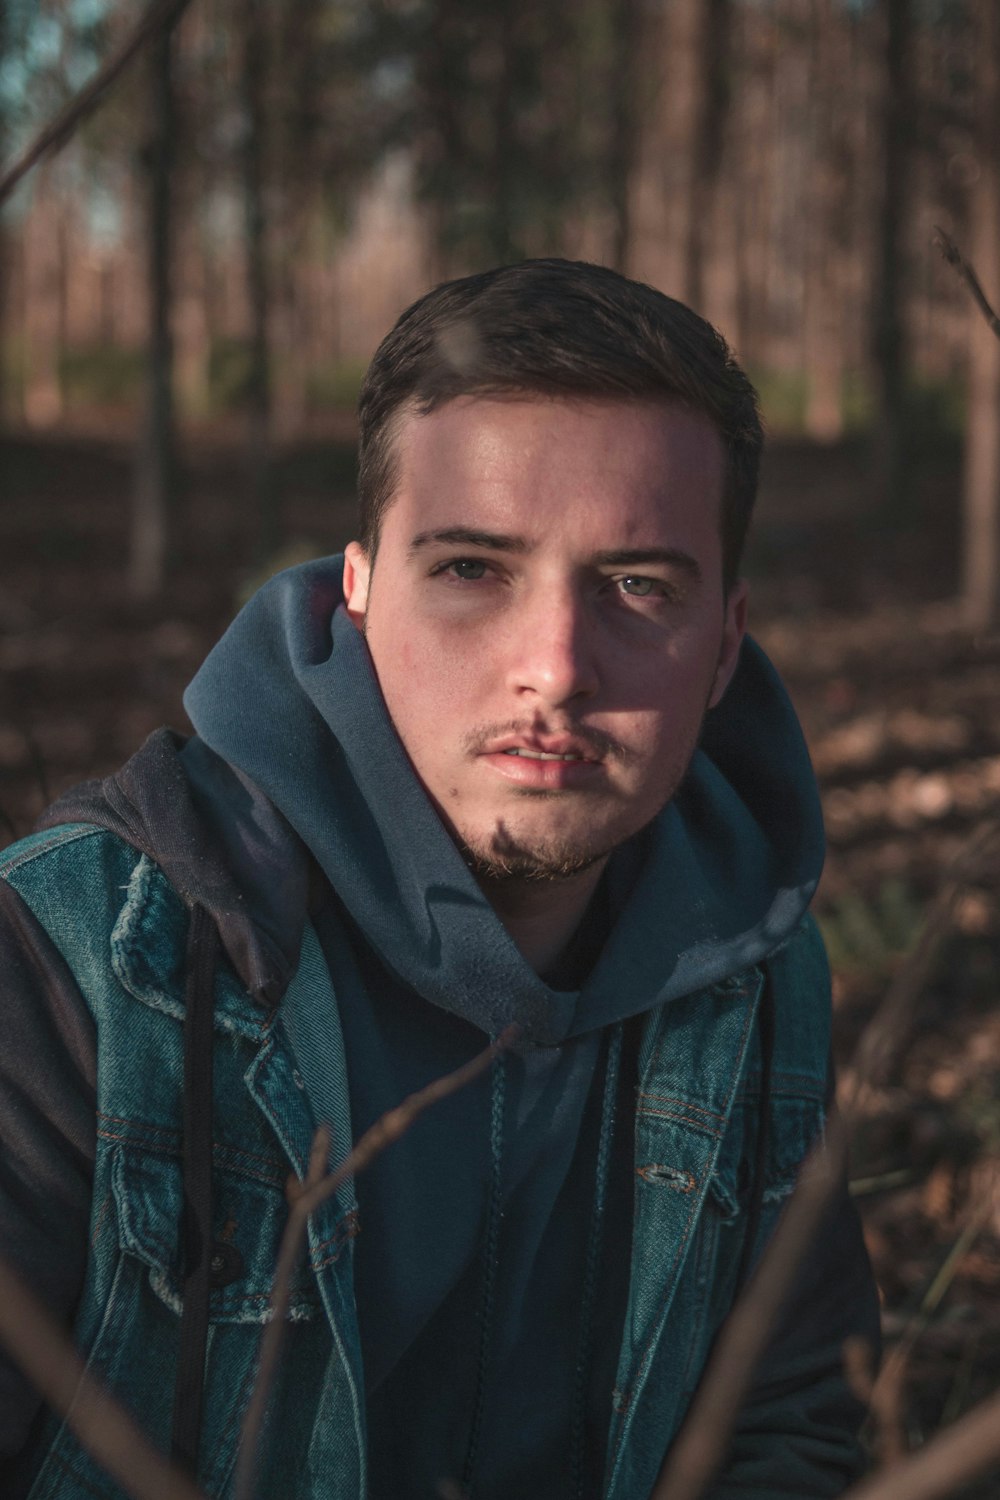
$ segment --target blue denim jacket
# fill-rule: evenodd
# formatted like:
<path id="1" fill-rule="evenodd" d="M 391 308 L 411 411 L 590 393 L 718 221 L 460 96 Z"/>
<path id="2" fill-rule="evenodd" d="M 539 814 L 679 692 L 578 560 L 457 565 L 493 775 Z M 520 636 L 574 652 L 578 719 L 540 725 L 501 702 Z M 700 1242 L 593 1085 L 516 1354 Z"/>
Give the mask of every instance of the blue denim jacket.
<path id="1" fill-rule="evenodd" d="M 629 1296 L 621 1343 L 604 1493 L 608 1500 L 647 1497 L 731 1300 L 746 1227 L 746 1164 L 754 1158 L 761 1073 L 756 1015 L 765 981 L 771 985 L 776 1015 L 769 1141 L 757 1250 L 764 1244 L 805 1153 L 822 1128 L 829 1050 L 829 982 L 821 940 L 809 918 L 763 965 L 649 1013 L 643 1027 L 635 1124 L 634 1216 Z M 71 825 L 36 835 L 8 851 L 0 871 L 36 915 L 67 962 L 96 1023 L 98 1042 L 98 1135 L 90 1255 L 74 1335 L 91 1368 L 114 1389 L 158 1444 L 168 1447 L 180 1304 L 182 1018 L 187 910 L 156 864 L 113 836 L 89 825 Z M 278 1245 L 286 1217 L 285 1180 L 306 1171 L 314 1125 L 280 1015 L 255 1005 L 223 957 L 215 977 L 215 1238 L 234 1249 L 237 1273 L 212 1293 L 199 1480 L 213 1497 L 230 1495 L 240 1426 L 250 1394 Z M 259 1493 L 305 1500 L 366 1500 L 365 1426 L 360 1348 L 352 1288 L 352 1241 L 359 1223 L 349 1182 L 309 1222 L 308 1251 L 294 1277 L 287 1347 L 267 1426 Z M 841 1381 L 837 1330 L 818 1327 L 788 1384 L 774 1368 L 736 1438 L 758 1495 L 835 1495 L 858 1465 L 851 1423 L 816 1415 Z M 121 1494 L 54 1418 L 24 1457 L 31 1500 Z M 293 986 L 329 1006 L 331 982 L 314 930 L 307 926 Z M 333 1154 L 342 1157 L 351 1147 L 346 1064 L 338 1036 Z M 51 897 L 55 890 L 78 893 L 72 903 Z M 723 1480 L 720 1496 L 745 1493 Z"/>

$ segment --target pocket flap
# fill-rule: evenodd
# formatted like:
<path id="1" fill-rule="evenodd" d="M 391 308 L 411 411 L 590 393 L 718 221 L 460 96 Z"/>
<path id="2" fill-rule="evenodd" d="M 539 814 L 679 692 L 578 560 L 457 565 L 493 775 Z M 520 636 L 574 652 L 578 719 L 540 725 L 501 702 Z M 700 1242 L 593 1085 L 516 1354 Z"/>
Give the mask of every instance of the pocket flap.
<path id="1" fill-rule="evenodd" d="M 803 1162 L 813 1145 L 822 1134 L 825 1116 L 822 1102 L 816 1098 L 780 1096 L 771 1100 L 769 1133 L 764 1168 L 763 1201 L 765 1205 L 782 1203 L 793 1191 Z M 752 1186 L 760 1120 L 759 1101 L 752 1097 L 742 1101 L 735 1107 L 721 1147 L 709 1190 L 725 1220 L 733 1219 L 747 1207 Z"/>
<path id="2" fill-rule="evenodd" d="M 231 1169 L 213 1169 L 213 1266 L 220 1283 L 210 1293 L 211 1322 L 266 1322 L 272 1283 L 288 1209 L 283 1191 L 277 1185 Z M 178 1158 L 151 1154 L 128 1147 L 118 1148 L 112 1169 L 112 1187 L 117 1211 L 119 1240 L 122 1249 L 149 1267 L 150 1283 L 160 1299 L 179 1313 L 182 1303 L 181 1231 L 183 1208 L 181 1164 Z M 315 1281 L 305 1257 L 304 1253 L 292 1276 L 290 1317 L 295 1320 L 311 1317 L 319 1304 Z"/>

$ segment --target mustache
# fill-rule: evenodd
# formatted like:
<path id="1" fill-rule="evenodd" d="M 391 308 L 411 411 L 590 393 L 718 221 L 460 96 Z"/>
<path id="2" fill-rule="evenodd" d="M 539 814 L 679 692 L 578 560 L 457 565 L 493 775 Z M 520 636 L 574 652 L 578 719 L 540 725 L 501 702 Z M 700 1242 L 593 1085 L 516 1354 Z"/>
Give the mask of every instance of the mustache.
<path id="1" fill-rule="evenodd" d="M 462 750 L 473 755 L 481 753 L 492 742 L 508 736 L 529 738 L 533 736 L 568 736 L 581 743 L 594 754 L 595 758 L 614 760 L 626 765 L 634 759 L 634 751 L 610 734 L 595 727 L 573 723 L 553 724 L 528 721 L 511 720 L 491 723 L 469 732 L 462 740 Z"/>

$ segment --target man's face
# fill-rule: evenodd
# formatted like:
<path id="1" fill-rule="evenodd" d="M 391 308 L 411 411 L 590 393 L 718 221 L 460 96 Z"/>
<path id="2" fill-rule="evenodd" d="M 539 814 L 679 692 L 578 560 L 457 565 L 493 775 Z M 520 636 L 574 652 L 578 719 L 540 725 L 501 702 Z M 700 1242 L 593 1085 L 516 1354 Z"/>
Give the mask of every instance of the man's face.
<path id="1" fill-rule="evenodd" d="M 710 421 L 673 402 L 527 398 L 459 397 L 426 416 L 404 415 L 397 433 L 398 485 L 384 520 L 374 568 L 356 542 L 348 546 L 344 593 L 352 619 L 364 630 L 387 707 L 417 774 L 453 836 L 486 873 L 558 877 L 593 865 L 649 822 L 675 793 L 694 750 L 705 711 L 720 699 L 735 666 L 745 621 L 745 585 L 723 595 L 720 526 L 725 451 Z"/>

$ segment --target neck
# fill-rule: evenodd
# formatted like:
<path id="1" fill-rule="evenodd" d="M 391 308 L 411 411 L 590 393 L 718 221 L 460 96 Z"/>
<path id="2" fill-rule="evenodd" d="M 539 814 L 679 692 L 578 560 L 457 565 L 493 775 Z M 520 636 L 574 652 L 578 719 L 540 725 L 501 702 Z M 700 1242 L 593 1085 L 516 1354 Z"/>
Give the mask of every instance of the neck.
<path id="1" fill-rule="evenodd" d="M 599 882 L 606 861 L 602 860 L 576 875 L 545 881 L 521 879 L 497 879 L 487 876 L 478 877 L 482 890 L 525 959 L 537 973 L 543 974 L 557 964 L 573 937 Z"/>

